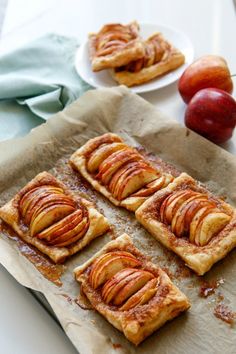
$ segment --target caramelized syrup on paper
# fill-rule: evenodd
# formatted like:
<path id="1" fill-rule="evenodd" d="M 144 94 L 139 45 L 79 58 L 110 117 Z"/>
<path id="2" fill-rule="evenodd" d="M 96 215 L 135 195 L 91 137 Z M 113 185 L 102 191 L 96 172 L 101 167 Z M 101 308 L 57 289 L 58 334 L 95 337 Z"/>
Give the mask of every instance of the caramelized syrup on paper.
<path id="1" fill-rule="evenodd" d="M 80 292 L 78 296 L 75 301 L 78 306 L 85 310 L 92 310 L 93 308 L 91 304 L 88 299 L 84 293 L 83 288 L 82 290 L 82 285 L 80 288 Z"/>
<path id="2" fill-rule="evenodd" d="M 17 247 L 23 256 L 25 256 L 38 270 L 44 277 L 58 286 L 62 285 L 60 278 L 66 268 L 62 265 L 56 265 L 50 261 L 50 260 L 34 247 L 21 240 L 19 236 L 9 227 L 5 223 L 0 223 L 0 231 L 7 237 L 12 240 L 16 242 Z"/>
<path id="3" fill-rule="evenodd" d="M 210 281 L 206 281 L 204 280 L 201 284 L 199 291 L 199 296 L 205 298 L 215 293 L 216 289 L 222 284 L 224 284 L 224 279 L 219 279 Z"/>
<path id="4" fill-rule="evenodd" d="M 236 312 L 234 312 L 226 305 L 222 303 L 219 303 L 214 309 L 214 313 L 215 317 L 216 317 L 229 324 L 232 325 L 235 323 L 236 317 Z"/>

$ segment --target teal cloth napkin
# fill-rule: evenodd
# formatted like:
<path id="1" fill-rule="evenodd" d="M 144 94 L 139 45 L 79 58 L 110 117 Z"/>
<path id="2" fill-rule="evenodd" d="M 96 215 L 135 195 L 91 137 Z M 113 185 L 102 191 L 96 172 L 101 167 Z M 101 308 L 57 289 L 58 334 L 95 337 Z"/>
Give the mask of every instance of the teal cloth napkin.
<path id="1" fill-rule="evenodd" d="M 55 34 L 49 34 L 36 40 L 21 48 L 0 57 L 0 140 L 2 140 L 25 134 L 33 127 L 40 124 L 72 102 L 91 87 L 82 80 L 76 72 L 74 67 L 75 53 L 78 47 L 78 43 L 76 39 L 62 36 Z"/>

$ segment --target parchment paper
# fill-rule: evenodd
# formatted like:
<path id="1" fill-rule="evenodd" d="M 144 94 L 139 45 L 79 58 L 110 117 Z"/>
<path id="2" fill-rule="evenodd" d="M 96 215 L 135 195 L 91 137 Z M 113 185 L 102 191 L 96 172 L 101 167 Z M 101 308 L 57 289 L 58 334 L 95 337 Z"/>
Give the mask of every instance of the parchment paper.
<path id="1" fill-rule="evenodd" d="M 78 254 L 66 262 L 66 271 L 62 277 L 63 284 L 61 288 L 46 280 L 38 271 L 18 250 L 15 242 L 0 236 L 0 260 L 4 267 L 23 285 L 42 292 L 49 302 L 68 336 L 81 354 L 94 353 L 143 353 L 148 354 L 161 353 L 176 354 L 189 353 L 235 353 L 236 329 L 213 316 L 213 309 L 220 297 L 219 292 L 223 295 L 224 303 L 236 310 L 235 298 L 236 288 L 236 251 L 232 252 L 214 267 L 203 279 L 213 280 L 222 278 L 225 282 L 217 290 L 215 294 L 205 299 L 198 296 L 201 279 L 186 269 L 181 260 L 162 246 L 138 224 L 132 213 L 115 207 L 92 189 L 82 193 L 93 200 L 115 226 L 116 235 L 126 232 L 132 236 L 135 244 L 157 264 L 169 271 L 173 281 L 191 300 L 192 308 L 185 314 L 167 324 L 136 348 L 121 334 L 96 312 L 82 309 L 74 302 L 70 303 L 61 295 L 66 294 L 73 299 L 79 294 L 79 285 L 74 280 L 72 272 L 75 266 L 84 262 L 110 239 L 109 234 L 99 238 Z M 8 200 L 28 181 L 42 170 L 50 170 L 58 175 L 58 168 L 72 152 L 91 138 L 109 131 L 120 134 L 127 142 L 141 145 L 176 166 L 179 170 L 184 171 L 203 182 L 215 193 L 228 196 L 228 200 L 236 206 L 236 160 L 232 155 L 171 120 L 148 103 L 125 88 L 120 88 L 95 90 L 88 92 L 64 110 L 53 117 L 45 124 L 35 129 L 27 137 L 0 143 L 0 204 L 2 205 Z"/>

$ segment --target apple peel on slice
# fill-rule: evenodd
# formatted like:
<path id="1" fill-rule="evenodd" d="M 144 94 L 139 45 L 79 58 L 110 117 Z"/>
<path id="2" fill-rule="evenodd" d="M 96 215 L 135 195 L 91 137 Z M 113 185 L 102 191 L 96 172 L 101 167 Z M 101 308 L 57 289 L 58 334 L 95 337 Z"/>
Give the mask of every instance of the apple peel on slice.
<path id="1" fill-rule="evenodd" d="M 82 222 L 78 225 L 82 226 L 80 227 L 80 231 L 78 233 L 71 237 L 69 238 L 68 236 L 65 240 L 61 239 L 60 242 L 57 239 L 53 246 L 58 247 L 64 247 L 69 246 L 78 241 L 85 235 L 89 227 L 89 222 L 87 218 L 84 218 Z"/>
<path id="2" fill-rule="evenodd" d="M 57 245 L 68 240 L 69 240 L 79 234 L 85 229 L 88 219 L 87 217 L 83 217 L 83 219 L 73 228 L 68 230 L 68 231 L 57 237 L 48 242 L 49 245 Z"/>
<path id="3" fill-rule="evenodd" d="M 73 200 L 69 197 L 62 193 L 54 193 L 42 192 L 38 197 L 34 203 L 31 203 L 31 205 L 28 209 L 25 216 L 25 223 L 30 224 L 33 219 L 45 208 L 51 205 L 56 204 L 67 204 L 72 206 L 76 206 Z"/>
<path id="4" fill-rule="evenodd" d="M 94 290 L 111 278 L 117 273 L 121 270 L 125 268 L 134 268 L 140 266 L 140 262 L 132 255 L 128 252 L 110 252 L 105 255 L 101 258 L 94 264 L 89 277 L 91 283 Z"/>
<path id="5" fill-rule="evenodd" d="M 43 230 L 43 231 L 36 235 L 38 238 L 46 241 L 50 241 L 59 236 L 60 236 L 65 233 L 69 230 L 73 229 L 77 224 L 81 222 L 83 215 L 83 213 L 81 209 L 77 210 L 71 214 L 60 220 L 51 226 Z"/>
<path id="6" fill-rule="evenodd" d="M 86 158 L 90 158 L 88 157 L 97 149 L 101 146 L 107 144 L 111 144 L 115 142 L 123 142 L 123 141 L 120 137 L 115 134 L 111 133 L 107 133 L 102 136 L 97 137 L 90 140 L 89 143 L 86 144 L 86 150 L 85 154 Z"/>
<path id="7" fill-rule="evenodd" d="M 196 209 L 196 213 L 201 207 L 209 205 L 209 201 L 208 201 L 207 197 L 199 193 L 197 193 L 191 197 L 183 202 L 181 206 L 176 213 L 173 218 L 171 225 L 172 231 L 177 237 L 181 237 L 185 232 L 189 231 L 189 228 L 191 221 L 195 214 L 193 209 Z M 192 213 L 188 212 L 192 210 L 193 211 Z"/>
<path id="8" fill-rule="evenodd" d="M 113 195 L 114 197 L 115 195 L 117 190 L 122 182 L 123 179 L 133 170 L 138 168 L 139 161 L 131 161 L 122 166 L 113 176 L 109 184 L 109 189 Z"/>
<path id="9" fill-rule="evenodd" d="M 124 170 L 117 180 L 115 186 L 115 187 L 112 192 L 113 196 L 117 198 L 119 198 L 119 196 L 121 193 L 121 191 L 125 186 L 131 175 L 136 174 L 137 174 L 139 170 L 139 174 L 142 170 L 144 170 L 148 167 L 145 162 L 141 160 L 142 161 L 137 161 L 129 163 L 126 165 Z"/>
<path id="10" fill-rule="evenodd" d="M 135 276 L 138 270 L 134 268 L 126 268 L 121 270 L 117 273 L 104 284 L 102 291 L 102 296 L 105 302 L 108 304 L 112 301 L 114 297 L 119 291 L 121 289 L 131 280 L 134 272 Z"/>
<path id="11" fill-rule="evenodd" d="M 105 160 L 102 163 L 99 167 L 99 172 L 96 177 L 97 179 L 101 179 L 102 183 L 105 185 L 109 184 L 110 181 L 114 174 L 122 167 L 127 163 L 141 160 L 142 158 L 137 152 L 130 148 L 127 148 L 120 151 L 116 152 L 111 155 Z"/>
<path id="12" fill-rule="evenodd" d="M 164 211 L 165 215 L 164 217 L 167 223 L 167 224 L 171 224 L 173 217 L 175 213 L 185 200 L 189 199 L 193 194 L 195 192 L 193 192 L 189 190 L 183 190 L 173 194 L 170 198 L 168 198 L 165 206 L 165 210 Z"/>
<path id="13" fill-rule="evenodd" d="M 199 198 L 194 199 L 190 205 L 188 207 L 185 213 L 185 226 L 188 230 L 190 229 L 190 225 L 195 215 L 201 208 L 206 207 L 211 207 L 216 208 L 216 204 L 212 201 L 210 201 L 206 195 L 204 195 Z"/>
<path id="14" fill-rule="evenodd" d="M 205 216 L 197 228 L 195 232 L 195 236 L 194 240 L 196 245 L 203 246 L 205 246 L 212 238 L 214 236 L 220 232 L 229 222 L 231 218 L 230 216 L 226 214 L 219 211 L 217 212 L 212 212 Z"/>
<path id="15" fill-rule="evenodd" d="M 54 223 L 65 217 L 69 214 L 73 212 L 74 212 L 75 208 L 73 206 L 66 204 L 54 204 L 44 209 L 31 221 L 30 226 L 30 232 L 31 236 L 33 236 Z"/>
<path id="16" fill-rule="evenodd" d="M 212 212 L 219 211 L 215 207 L 211 205 L 206 205 L 208 206 L 203 207 L 197 211 L 192 220 L 190 224 L 189 233 L 189 238 L 190 242 L 195 243 L 195 236 L 198 225 L 199 225 L 205 216 Z"/>
<path id="17" fill-rule="evenodd" d="M 117 187 L 113 195 L 119 200 L 123 200 L 124 199 L 133 193 L 140 189 L 145 185 L 153 181 L 157 178 L 157 172 L 153 168 L 148 165 L 139 163 L 138 165 L 128 172 L 128 174 L 123 177 L 121 181 L 119 180 L 117 184 Z"/>
<path id="18" fill-rule="evenodd" d="M 87 170 L 91 173 L 93 173 L 98 170 L 99 167 L 102 162 L 109 156 L 115 152 L 126 148 L 126 144 L 122 143 L 118 143 L 114 142 L 116 143 L 102 145 L 91 154 L 87 163 Z"/>
<path id="19" fill-rule="evenodd" d="M 159 279 L 155 278 L 148 282 L 138 291 L 127 300 L 120 308 L 121 311 L 126 311 L 138 306 L 143 305 L 149 302 L 153 297 L 156 293 L 158 284 L 158 280 Z"/>
<path id="20" fill-rule="evenodd" d="M 149 183 L 143 188 L 139 190 L 135 193 L 131 195 L 134 197 L 147 197 L 153 194 L 157 191 L 167 186 L 173 179 L 174 178 L 170 175 L 168 176 L 166 175 L 162 175 L 153 181 Z"/>
<path id="21" fill-rule="evenodd" d="M 23 217 L 25 217 L 27 212 L 29 208 L 33 207 L 32 203 L 33 204 L 37 203 L 38 200 L 41 196 L 43 192 L 43 194 L 45 193 L 49 194 L 54 193 L 63 194 L 63 190 L 60 188 L 55 187 L 50 185 L 44 185 L 46 186 L 42 186 L 31 189 L 31 190 L 24 194 L 20 201 L 19 206 L 19 208 Z"/>
<path id="22" fill-rule="evenodd" d="M 138 291 L 150 280 L 154 278 L 153 274 L 147 271 L 141 270 L 139 270 L 131 275 L 129 280 L 116 294 L 113 299 L 113 303 L 118 306 L 125 302 L 130 296 L 131 296 Z"/>

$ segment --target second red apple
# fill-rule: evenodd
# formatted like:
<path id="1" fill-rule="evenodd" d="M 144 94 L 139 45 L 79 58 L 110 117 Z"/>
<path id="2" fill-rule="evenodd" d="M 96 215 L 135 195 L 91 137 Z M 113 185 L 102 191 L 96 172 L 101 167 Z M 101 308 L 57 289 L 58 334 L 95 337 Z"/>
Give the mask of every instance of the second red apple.
<path id="1" fill-rule="evenodd" d="M 236 124 L 236 102 L 234 98 L 223 90 L 212 88 L 206 88 L 208 89 L 203 89 L 197 92 L 191 100 L 185 112 L 185 123 L 187 127 L 215 143 L 223 143 L 231 138 Z"/>

